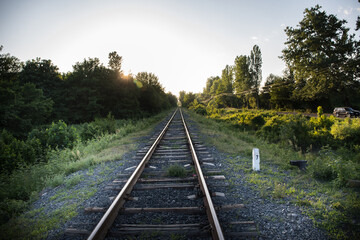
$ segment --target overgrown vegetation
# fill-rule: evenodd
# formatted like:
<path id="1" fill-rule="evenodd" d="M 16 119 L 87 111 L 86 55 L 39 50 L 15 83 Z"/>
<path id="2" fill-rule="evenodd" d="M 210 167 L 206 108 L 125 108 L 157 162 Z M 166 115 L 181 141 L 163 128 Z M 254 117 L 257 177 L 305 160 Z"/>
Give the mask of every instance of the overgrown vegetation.
<path id="1" fill-rule="evenodd" d="M 355 179 L 360 180 L 360 119 L 338 119 L 332 116 L 326 116 L 322 114 L 322 108 L 319 106 L 319 113 L 318 117 L 307 117 L 300 114 L 295 115 L 289 114 L 278 114 L 272 111 L 251 110 L 253 111 L 230 109 L 232 110 L 220 109 L 213 109 L 208 117 L 215 120 L 228 123 L 241 130 L 247 130 L 259 137 L 272 143 L 276 143 L 284 147 L 291 147 L 293 151 L 300 152 L 309 158 L 310 170 L 314 177 L 321 180 L 335 180 L 337 184 L 344 185 L 348 179 Z"/>
<path id="2" fill-rule="evenodd" d="M 20 214 L 29 207 L 32 202 L 38 198 L 39 192 L 46 188 L 64 185 L 66 189 L 70 190 L 74 186 L 84 179 L 84 175 L 74 174 L 73 173 L 83 169 L 90 169 L 87 174 L 91 174 L 91 169 L 103 162 L 117 160 L 126 152 L 134 148 L 133 139 L 137 134 L 141 133 L 160 120 L 165 116 L 166 112 L 147 119 L 137 120 L 115 120 L 110 115 L 104 119 L 98 119 L 91 123 L 73 126 L 69 126 L 62 122 L 54 124 L 45 129 L 39 130 L 32 134 L 33 138 L 38 137 L 42 140 L 37 141 L 40 148 L 43 143 L 47 148 L 38 162 L 26 165 L 22 164 L 19 168 L 14 170 L 10 173 L 2 173 L 0 176 L 0 220 L 2 232 L 8 233 L 12 231 L 12 234 L 16 234 L 15 225 L 29 218 L 25 215 Z M 41 230 L 41 233 L 34 233 L 31 238 L 36 238 L 40 239 L 51 227 L 44 222 L 40 224 L 46 229 Z M 65 218 L 56 219 L 56 216 L 51 217 L 56 223 L 55 225 L 73 215 L 72 212 L 74 209 L 68 212 L 70 215 Z M 90 135 L 89 126 L 96 130 L 93 135 Z M 56 134 L 47 135 L 49 131 L 56 131 L 60 131 Z M 38 226 L 28 222 L 30 229 Z M 94 193 L 90 188 L 85 191 L 91 190 L 89 196 Z M 80 137 L 86 131 L 85 138 Z M 79 197 L 80 192 L 75 196 Z M 23 234 L 25 230 L 20 232 Z M 8 146 L 13 146 L 13 143 Z"/>
<path id="3" fill-rule="evenodd" d="M 360 237 L 358 229 L 360 210 L 360 197 L 358 189 L 348 186 L 348 179 L 355 179 L 360 180 L 360 158 L 358 132 L 359 119 L 339 119 L 322 115 L 319 107 L 319 116 L 311 118 L 298 115 L 279 115 L 271 111 L 249 111 L 233 109 L 219 109 L 206 118 L 189 112 L 192 117 L 200 124 L 202 132 L 209 136 L 206 141 L 215 146 L 220 150 L 229 154 L 228 161 L 230 165 L 228 172 L 232 174 L 234 178 L 245 177 L 249 184 L 265 198 L 280 199 L 286 199 L 301 207 L 301 209 L 313 219 L 316 225 L 326 230 L 333 239 L 356 239 Z M 256 173 L 251 171 L 251 152 L 254 147 L 259 148 L 261 157 L 261 171 Z M 309 164 L 306 173 L 289 164 L 289 160 L 307 160 Z M 341 140 L 337 134 L 346 137 L 347 141 Z M 345 128 L 352 129 L 348 131 L 337 131 Z M 255 120 L 260 116 L 264 121 Z M 230 183 L 235 182 L 230 179 Z"/>

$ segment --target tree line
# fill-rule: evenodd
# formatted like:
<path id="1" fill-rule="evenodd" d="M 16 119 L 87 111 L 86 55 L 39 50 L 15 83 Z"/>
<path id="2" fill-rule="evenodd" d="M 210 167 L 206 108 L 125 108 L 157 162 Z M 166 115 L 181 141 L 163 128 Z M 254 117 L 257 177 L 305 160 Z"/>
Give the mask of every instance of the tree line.
<path id="1" fill-rule="evenodd" d="M 157 76 L 153 73 L 141 72 L 135 76 L 123 74 L 121 67 L 123 58 L 114 51 L 109 54 L 108 66 L 104 66 L 98 58 L 89 58 L 75 64 L 72 72 L 60 73 L 58 67 L 49 60 L 37 58 L 23 63 L 13 55 L 0 53 L 0 129 L 7 131 L 19 138 L 25 138 L 34 127 L 60 120 L 70 123 L 82 123 L 92 121 L 96 118 L 106 117 L 110 112 L 116 119 L 144 117 L 161 111 L 177 104 L 177 98 L 170 93 L 166 93 L 161 85 Z"/>
<path id="2" fill-rule="evenodd" d="M 181 92 L 179 99 L 186 108 L 201 103 L 213 107 L 261 108 L 268 109 L 300 109 L 316 111 L 317 106 L 323 106 L 325 111 L 330 111 L 337 106 L 351 106 L 355 108 L 360 108 L 360 77 L 359 73 L 360 65 L 360 41 L 355 39 L 355 35 L 349 33 L 350 29 L 345 26 L 346 20 L 340 20 L 334 15 L 321 10 L 321 6 L 317 5 L 314 7 L 305 9 L 303 18 L 296 27 L 286 27 L 285 32 L 287 37 L 281 58 L 286 64 L 283 76 L 269 75 L 261 88 L 262 78 L 262 60 L 260 47 L 255 45 L 249 55 L 241 55 L 236 57 L 233 65 L 226 65 L 222 72 L 221 77 L 215 76 L 208 78 L 203 92 L 198 94 Z M 360 27 L 360 17 L 356 24 L 356 32 Z"/>

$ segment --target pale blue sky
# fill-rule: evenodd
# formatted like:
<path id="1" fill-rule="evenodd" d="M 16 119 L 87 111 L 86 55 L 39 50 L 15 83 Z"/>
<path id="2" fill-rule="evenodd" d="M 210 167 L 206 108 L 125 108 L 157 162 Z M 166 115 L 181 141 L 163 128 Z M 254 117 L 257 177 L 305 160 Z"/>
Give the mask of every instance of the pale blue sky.
<path id="1" fill-rule="evenodd" d="M 44 0 L 0 0 L 0 45 L 4 46 L 3 53 L 9 53 L 24 61 L 36 58 L 51 59 L 61 72 L 71 71 L 74 64 L 88 57 L 97 57 L 106 65 L 109 51 L 117 51 L 123 58 L 123 69 L 125 74 L 143 71 L 155 73 L 166 90 L 177 95 L 180 90 L 201 92 L 209 76 L 220 75 L 226 64 L 232 65 L 237 55 L 249 55 L 254 44 L 258 44 L 262 52 L 263 64 L 263 81 L 271 73 L 281 75 L 285 65 L 279 58 L 286 39 L 284 31 L 286 26 L 295 27 L 303 17 L 303 10 L 319 4 L 329 14 L 335 14 L 338 18 L 347 20 L 349 28 L 354 29 L 357 16 L 360 15 L 360 3 L 356 0 L 280 0 L 272 1 L 258 0 L 250 1 L 240 0 L 236 1 L 224 0 L 213 1 L 187 0 L 175 1 L 167 0 L 119 1 L 102 0 L 96 1 L 64 0 L 60 1 Z M 360 38 L 358 32 L 356 38 Z"/>

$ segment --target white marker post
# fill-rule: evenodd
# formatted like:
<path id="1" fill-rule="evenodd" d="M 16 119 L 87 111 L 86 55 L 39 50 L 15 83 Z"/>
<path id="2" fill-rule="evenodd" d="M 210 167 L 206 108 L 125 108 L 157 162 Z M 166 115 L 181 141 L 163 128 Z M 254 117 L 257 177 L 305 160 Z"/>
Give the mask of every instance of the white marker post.
<path id="1" fill-rule="evenodd" d="M 257 148 L 253 148 L 252 154 L 253 158 L 252 163 L 254 172 L 255 171 L 260 171 L 260 160 L 259 149 Z"/>

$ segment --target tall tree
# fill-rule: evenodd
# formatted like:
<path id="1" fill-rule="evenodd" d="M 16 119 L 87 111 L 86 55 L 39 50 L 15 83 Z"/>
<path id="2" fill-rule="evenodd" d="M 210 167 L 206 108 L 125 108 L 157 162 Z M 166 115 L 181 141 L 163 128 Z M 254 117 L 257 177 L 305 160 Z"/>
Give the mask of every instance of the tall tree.
<path id="1" fill-rule="evenodd" d="M 233 70 L 231 66 L 227 65 L 226 65 L 224 69 L 222 70 L 222 74 L 220 82 L 218 88 L 216 92 L 217 94 L 224 93 L 232 93 L 233 91 Z"/>
<path id="2" fill-rule="evenodd" d="M 283 54 L 281 58 L 285 61 L 289 69 L 293 71 L 296 84 L 296 88 L 294 92 L 294 97 L 299 100 L 308 102 L 313 109 L 320 104 L 329 108 L 333 104 L 350 104 L 346 92 L 352 88 L 356 88 L 357 84 L 356 73 L 356 67 L 359 63 L 354 62 L 356 50 L 356 43 L 354 40 L 354 35 L 349 35 L 349 29 L 344 26 L 346 20 L 338 20 L 333 14 L 327 15 L 325 11 L 321 11 L 321 7 L 318 5 L 309 9 L 305 9 L 304 13 L 304 17 L 296 28 L 288 27 L 284 30 L 287 35 L 286 47 L 282 52 Z M 330 94 L 333 97 L 329 98 Z"/>
<path id="3" fill-rule="evenodd" d="M 137 80 L 143 83 L 143 84 L 147 84 L 152 86 L 157 89 L 157 90 L 162 91 L 164 90 L 160 83 L 158 78 L 155 74 L 146 72 L 139 72 L 136 76 L 136 80 Z"/>
<path id="4" fill-rule="evenodd" d="M 155 74 L 151 73 L 143 72 L 139 72 L 136 76 L 136 80 L 142 83 L 143 87 L 141 88 L 140 103 L 142 109 L 148 112 L 153 113 L 160 111 L 164 106 L 165 103 L 166 105 L 166 95 L 163 88 L 159 82 L 158 78 Z"/>
<path id="5" fill-rule="evenodd" d="M 210 90 L 210 94 L 211 96 L 215 96 L 217 94 L 219 86 L 221 81 L 220 77 L 217 76 L 214 80 L 211 86 Z"/>
<path id="6" fill-rule="evenodd" d="M 234 88 L 237 94 L 247 91 L 251 90 L 252 86 L 252 82 L 251 75 L 249 69 L 249 58 L 244 55 L 240 55 L 242 56 L 238 56 L 235 58 L 234 71 L 235 78 L 234 83 Z"/>
<path id="7" fill-rule="evenodd" d="M 45 97 L 53 99 L 54 105 L 53 104 L 54 109 L 52 119 L 61 119 L 65 108 L 64 103 L 63 97 L 66 91 L 62 77 L 59 71 L 57 66 L 53 64 L 51 60 L 37 58 L 35 59 L 26 61 L 26 62 L 23 66 L 18 78 L 21 85 L 29 83 L 34 84 L 36 88 L 41 89 Z"/>
<path id="8" fill-rule="evenodd" d="M 104 108 L 104 104 L 101 103 L 109 94 L 101 94 L 101 89 L 108 84 L 109 78 L 107 77 L 108 73 L 107 69 L 101 64 L 98 58 L 83 59 L 85 60 L 82 62 L 77 62 L 73 67 L 73 72 L 68 77 L 66 81 L 66 86 L 68 90 L 65 96 L 68 112 L 66 115 L 71 122 L 75 122 L 77 123 L 87 121 L 92 121 L 96 117 L 100 117 L 109 113 Z"/>
<path id="9" fill-rule="evenodd" d="M 216 77 L 212 76 L 213 77 L 209 77 L 206 82 L 206 86 L 203 91 L 203 93 L 205 96 L 205 98 L 207 98 L 211 97 L 211 89 L 214 82 L 218 79 L 220 78 L 217 75 Z"/>
<path id="10" fill-rule="evenodd" d="M 252 87 L 255 91 L 256 101 L 257 108 L 259 108 L 259 90 L 262 79 L 262 73 L 261 69 L 262 65 L 262 60 L 261 51 L 259 47 L 260 46 L 254 45 L 252 50 L 250 54 L 249 66 L 251 78 L 252 78 L 251 85 L 252 83 Z"/>
<path id="11" fill-rule="evenodd" d="M 108 56 L 109 60 L 108 64 L 110 68 L 119 74 L 123 73 L 122 72 L 121 68 L 122 64 L 122 56 L 119 56 L 117 52 L 115 51 L 111 52 L 110 52 Z"/>
<path id="12" fill-rule="evenodd" d="M 34 127 L 47 122 L 52 111 L 53 101 L 49 98 L 45 97 L 41 89 L 36 88 L 35 84 L 28 82 L 20 85 L 19 78 L 21 66 L 19 59 L 8 54 L 0 54 L 0 129 L 6 129 L 11 132 L 17 137 L 25 137 L 28 131 L 29 131 Z M 0 50 L 3 50 L 1 45 Z"/>
<path id="13" fill-rule="evenodd" d="M 4 81 L 9 83 L 12 82 L 16 80 L 21 68 L 21 64 L 19 59 L 9 54 L 0 54 L 0 81 L 2 82 Z M 0 46 L 0 52 L 2 51 L 3 47 L 4 46 Z"/>

